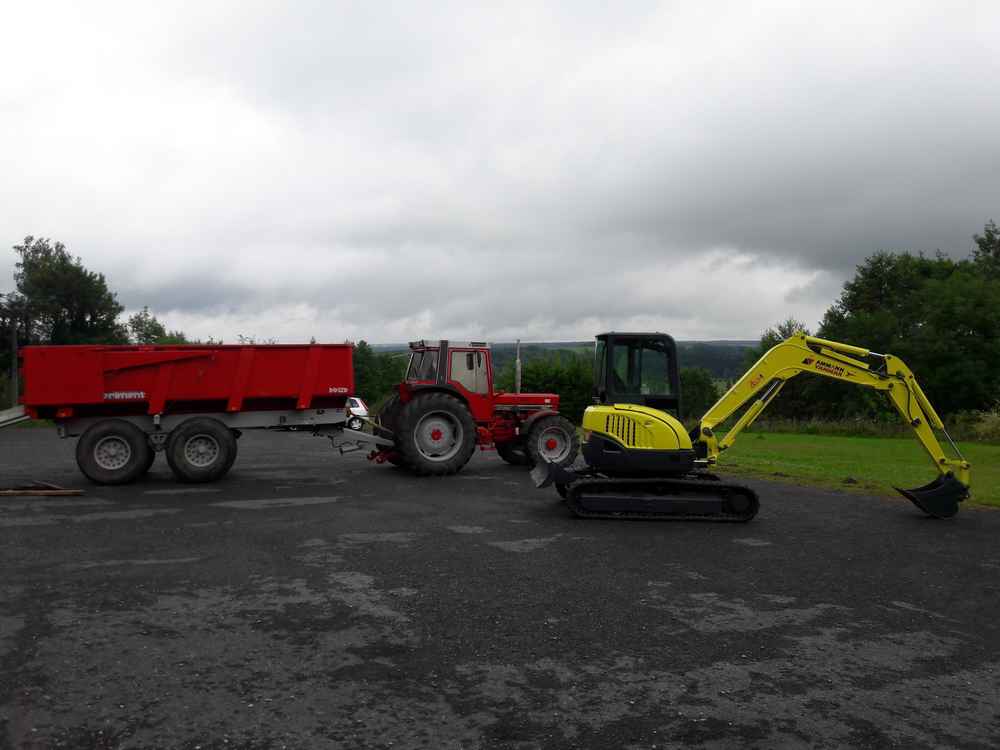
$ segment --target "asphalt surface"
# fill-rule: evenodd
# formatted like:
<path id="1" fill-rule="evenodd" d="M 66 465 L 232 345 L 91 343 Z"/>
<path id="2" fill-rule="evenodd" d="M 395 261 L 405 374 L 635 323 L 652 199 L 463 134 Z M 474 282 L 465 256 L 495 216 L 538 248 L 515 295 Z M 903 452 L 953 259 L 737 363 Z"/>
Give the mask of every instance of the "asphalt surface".
<path id="1" fill-rule="evenodd" d="M 525 470 L 507 466 L 493 453 L 477 455 L 458 477 L 420 480 L 399 469 L 333 453 L 322 438 L 245 433 L 233 473 L 216 485 L 176 485 L 161 456 L 148 479 L 126 488 L 92 487 L 76 472 L 72 441 L 60 441 L 51 430 L 0 430 L 0 486 L 39 479 L 88 490 L 78 498 L 0 498 L 0 747 L 368 748 L 997 747 L 1000 734 L 1000 512 L 965 507 L 950 521 L 926 520 L 906 502 L 754 481 L 763 509 L 749 525 L 586 521 L 570 518 L 553 491 L 535 491 Z"/>

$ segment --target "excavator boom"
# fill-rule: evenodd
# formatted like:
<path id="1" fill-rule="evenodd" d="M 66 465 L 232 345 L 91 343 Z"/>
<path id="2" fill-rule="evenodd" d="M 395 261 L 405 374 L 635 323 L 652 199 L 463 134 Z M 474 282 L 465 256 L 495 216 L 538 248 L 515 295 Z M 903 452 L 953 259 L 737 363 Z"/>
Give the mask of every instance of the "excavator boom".
<path id="1" fill-rule="evenodd" d="M 803 373 L 810 373 L 882 391 L 909 425 L 940 475 L 932 482 L 919 488 L 897 490 L 928 514 L 937 517 L 950 517 L 957 512 L 959 503 L 969 495 L 971 468 L 948 435 L 943 423 L 910 370 L 903 361 L 892 355 L 875 353 L 862 348 L 797 333 L 775 346 L 762 356 L 702 417 L 693 441 L 709 465 L 715 464 L 720 453 L 731 447 L 741 432 L 752 423 L 778 394 L 789 379 Z M 720 438 L 714 433 L 716 427 L 749 403 L 747 408 L 728 431 Z M 957 457 L 946 455 L 935 434 L 935 428 L 944 433 Z"/>

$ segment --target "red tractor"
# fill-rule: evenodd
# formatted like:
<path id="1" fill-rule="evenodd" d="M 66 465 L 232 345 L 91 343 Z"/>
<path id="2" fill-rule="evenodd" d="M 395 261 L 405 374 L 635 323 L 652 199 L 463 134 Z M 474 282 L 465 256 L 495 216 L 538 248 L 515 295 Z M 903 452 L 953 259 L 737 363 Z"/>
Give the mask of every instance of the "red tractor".
<path id="1" fill-rule="evenodd" d="M 457 473 L 468 461 L 478 444 L 482 450 L 494 445 L 502 459 L 512 464 L 530 465 L 542 460 L 568 467 L 575 461 L 579 448 L 579 439 L 574 425 L 558 413 L 559 395 L 549 393 L 508 393 L 495 390 L 490 346 L 482 342 L 441 342 L 410 342 L 410 357 L 404 380 L 379 414 L 379 427 L 390 432 L 394 446 L 375 453 L 374 458 L 405 466 L 420 475 L 445 475 Z"/>

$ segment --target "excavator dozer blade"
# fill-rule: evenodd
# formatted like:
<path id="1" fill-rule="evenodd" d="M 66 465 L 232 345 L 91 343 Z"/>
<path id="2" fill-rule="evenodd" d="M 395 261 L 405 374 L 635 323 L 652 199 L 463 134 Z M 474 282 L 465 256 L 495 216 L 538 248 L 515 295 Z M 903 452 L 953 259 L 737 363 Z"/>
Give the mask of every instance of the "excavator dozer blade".
<path id="1" fill-rule="evenodd" d="M 940 476 L 933 481 L 923 486 L 911 489 L 894 488 L 928 515 L 937 518 L 950 518 L 958 512 L 959 504 L 969 496 L 969 488 L 950 474 Z"/>
<path id="2" fill-rule="evenodd" d="M 569 484 L 578 479 L 579 475 L 576 472 L 568 471 L 557 464 L 546 461 L 541 461 L 532 468 L 531 475 L 536 487 L 540 489 L 547 487 L 554 483 L 557 484 Z"/>

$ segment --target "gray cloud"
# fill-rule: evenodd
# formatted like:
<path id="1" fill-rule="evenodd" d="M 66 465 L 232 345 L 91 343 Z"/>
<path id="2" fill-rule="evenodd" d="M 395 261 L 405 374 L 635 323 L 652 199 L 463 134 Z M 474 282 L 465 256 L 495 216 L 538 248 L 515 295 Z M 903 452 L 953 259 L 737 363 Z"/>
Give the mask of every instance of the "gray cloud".
<path id="1" fill-rule="evenodd" d="M 503 4 L 341 4 L 316 1 L 282 5 L 222 3 L 103 4 L 13 11 L 20 33 L 0 50 L 0 64 L 15 74 L 0 79 L 0 236 L 12 244 L 27 232 L 58 237 L 109 277 L 130 309 L 149 304 L 168 324 L 204 336 L 401 340 L 412 336 L 586 338 L 597 328 L 639 326 L 671 330 L 679 337 L 748 338 L 790 314 L 814 325 L 858 262 L 879 248 L 968 253 L 971 234 L 1000 211 L 1000 100 L 993 91 L 999 73 L 1000 9 L 993 3 L 794 6 L 640 3 Z M 36 54 L 32 29 L 46 30 L 46 55 Z M 14 262 L 0 257 L 0 279 Z"/>

